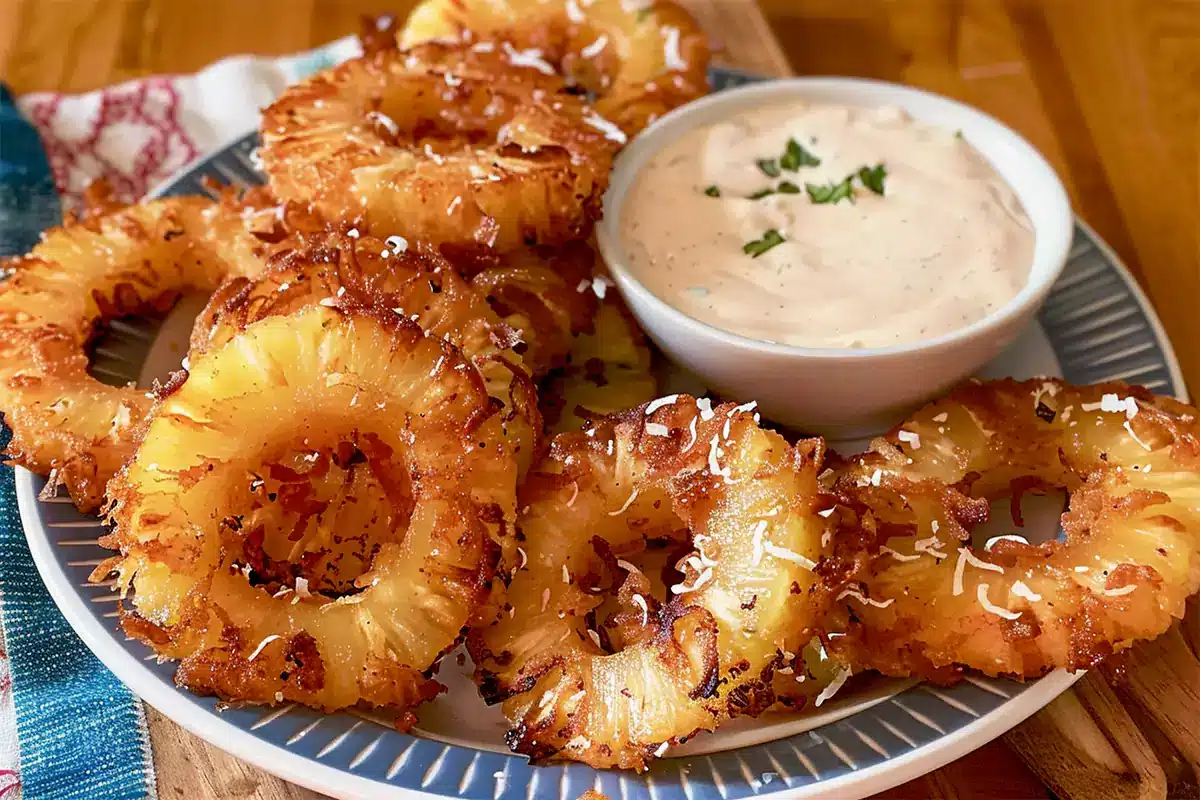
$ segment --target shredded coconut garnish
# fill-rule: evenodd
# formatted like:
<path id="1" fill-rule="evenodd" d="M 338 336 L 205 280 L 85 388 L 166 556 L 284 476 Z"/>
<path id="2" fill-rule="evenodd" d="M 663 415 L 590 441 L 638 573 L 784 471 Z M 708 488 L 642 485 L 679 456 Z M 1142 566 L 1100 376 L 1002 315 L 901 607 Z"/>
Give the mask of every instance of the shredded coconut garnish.
<path id="1" fill-rule="evenodd" d="M 626 144 L 628 136 L 614 123 L 601 116 L 593 111 L 588 113 L 583 116 L 583 122 L 604 134 L 605 138 L 620 144 Z"/>
<path id="2" fill-rule="evenodd" d="M 761 562 L 763 556 L 765 552 L 764 545 L 764 534 L 768 527 L 768 523 L 764 520 L 760 520 L 755 526 L 752 533 L 753 543 L 753 565 L 758 566 Z"/>
<path id="3" fill-rule="evenodd" d="M 366 118 L 373 123 L 378 123 L 387 129 L 392 136 L 399 136 L 400 129 L 397 123 L 387 115 L 375 110 L 366 113 Z"/>
<path id="4" fill-rule="evenodd" d="M 919 560 L 921 556 L 918 554 L 903 554 L 885 545 L 880 547 L 880 552 L 886 554 L 890 555 L 900 561 L 905 562 Z"/>
<path id="5" fill-rule="evenodd" d="M 1131 425 L 1131 424 L 1128 418 L 1123 424 L 1124 428 L 1129 434 L 1141 447 L 1147 451 L 1152 451 L 1152 447 L 1137 436 Z"/>
<path id="6" fill-rule="evenodd" d="M 526 551 L 525 553 L 524 549 L 518 546 L 516 549 L 519 556 L 521 560 L 519 566 L 518 564 L 517 570 L 520 570 L 526 567 L 528 561 Z"/>
<path id="7" fill-rule="evenodd" d="M 753 411 L 757 406 L 757 401 L 750 401 L 744 404 L 736 406 L 727 413 L 727 418 L 731 418 L 738 413 Z"/>
<path id="8" fill-rule="evenodd" d="M 551 594 L 550 589 L 545 587 L 542 594 L 541 605 L 541 612 L 545 612 L 548 606 Z"/>
<path id="9" fill-rule="evenodd" d="M 990 552 L 997 542 L 1004 540 L 1010 540 L 1025 544 L 1029 543 L 1026 538 L 1015 534 L 1005 534 L 992 537 L 984 543 L 984 550 Z"/>
<path id="10" fill-rule="evenodd" d="M 608 512 L 608 516 L 619 516 L 628 510 L 638 496 L 639 491 L 636 487 L 621 507 L 615 511 Z"/>
<path id="11" fill-rule="evenodd" d="M 592 43 L 586 47 L 581 49 L 580 53 L 586 58 L 593 58 L 603 51 L 607 45 L 609 40 L 608 36 L 602 34 Z"/>
<path id="12" fill-rule="evenodd" d="M 775 545 L 768 541 L 764 541 L 763 546 L 768 554 L 780 559 L 790 561 L 799 564 L 809 570 L 815 570 L 816 563 L 804 556 L 787 549 Z"/>
<path id="13" fill-rule="evenodd" d="M 935 534 L 939 533 L 940 523 L 936 520 L 931 521 L 931 531 Z"/>
<path id="14" fill-rule="evenodd" d="M 645 429 L 648 434 L 654 436 L 665 437 L 669 436 L 670 430 L 666 425 L 654 422 L 646 423 Z"/>
<path id="15" fill-rule="evenodd" d="M 895 598 L 891 598 L 885 601 L 879 601 L 868 597 L 858 590 L 853 588 L 849 588 L 842 591 L 835 599 L 839 601 L 846 597 L 850 597 L 866 604 L 881 608 L 886 608 L 895 602 Z"/>
<path id="16" fill-rule="evenodd" d="M 897 437 L 900 441 L 911 445 L 914 450 L 920 449 L 921 445 L 920 441 L 920 437 L 917 433 L 904 430 L 898 432 Z"/>
<path id="17" fill-rule="evenodd" d="M 646 406 L 645 415 L 649 416 L 661 408 L 674 404 L 679 398 L 679 394 L 673 394 L 653 400 Z"/>
<path id="18" fill-rule="evenodd" d="M 398 255 L 406 251 L 408 247 L 408 241 L 403 237 L 397 235 L 393 235 L 386 238 L 385 242 L 394 254 Z"/>
<path id="19" fill-rule="evenodd" d="M 710 472 L 714 475 L 728 478 L 731 474 L 731 467 L 726 467 L 722 468 L 719 463 L 718 459 L 722 452 L 719 445 L 720 437 L 714 434 L 710 443 L 710 450 L 708 458 L 708 467 Z"/>
<path id="20" fill-rule="evenodd" d="M 707 421 L 711 419 L 715 416 L 715 412 L 712 409 L 712 401 L 708 398 L 698 398 L 696 401 L 696 405 L 700 412 L 700 419 L 703 421 Z"/>
<path id="21" fill-rule="evenodd" d="M 689 439 L 687 443 L 683 448 L 683 452 L 689 451 L 694 445 L 697 439 L 697 418 L 693 417 L 690 421 L 689 426 Z"/>
<path id="22" fill-rule="evenodd" d="M 567 699 L 566 703 L 573 706 L 579 703 L 586 695 L 586 691 L 582 690 Z"/>
<path id="23" fill-rule="evenodd" d="M 954 574 L 952 594 L 959 597 L 964 591 L 963 582 L 966 563 L 978 568 L 998 572 L 1002 574 L 1004 570 L 1001 566 L 980 560 L 966 547 L 958 548 L 959 555 Z"/>
<path id="24" fill-rule="evenodd" d="M 684 582 L 671 586 L 670 589 L 673 594 L 684 594 L 696 591 L 712 579 L 713 575 L 713 571 L 710 567 L 699 574 L 694 584 L 689 587 Z"/>
<path id="25" fill-rule="evenodd" d="M 587 632 L 589 636 L 597 648 L 602 648 L 601 638 L 598 633 L 594 630 L 589 628 Z"/>
<path id="26" fill-rule="evenodd" d="M 876 487 L 880 486 L 882 474 L 882 472 L 880 469 L 876 469 L 873 473 L 871 477 L 869 482 L 871 485 Z"/>
<path id="27" fill-rule="evenodd" d="M 1090 571 L 1090 568 L 1086 566 L 1076 566 L 1073 570 L 1077 573 L 1086 573 Z"/>
<path id="28" fill-rule="evenodd" d="M 1023 582 L 1018 580 L 1012 585 L 1011 590 L 1014 595 L 1028 600 L 1031 602 L 1037 602 L 1042 600 L 1042 596 L 1034 592 Z"/>
<path id="29" fill-rule="evenodd" d="M 567 566 L 565 564 L 561 566 L 562 580 L 564 584 L 571 584 L 571 576 Z"/>
<path id="30" fill-rule="evenodd" d="M 1130 584 L 1125 586 L 1113 589 L 1104 588 L 1101 592 L 1103 595 L 1113 597 L 1126 595 L 1131 593 L 1137 589 L 1137 584 Z"/>
<path id="31" fill-rule="evenodd" d="M 827 509 L 817 512 L 820 517 L 827 518 L 829 517 L 836 511 L 836 507 L 832 507 Z"/>
<path id="32" fill-rule="evenodd" d="M 687 69 L 688 65 L 681 55 L 680 50 L 680 42 L 681 34 L 679 28 L 672 26 L 663 26 L 662 31 L 665 37 L 664 48 L 664 65 L 671 71 L 682 71 Z"/>
<path id="33" fill-rule="evenodd" d="M 299 598 L 308 598 L 312 596 L 308 587 L 308 579 L 301 577 L 297 577 L 295 580 L 295 590 Z"/>
<path id="34" fill-rule="evenodd" d="M 576 288 L 577 293 L 582 293 L 591 287 L 591 281 L 587 279 L 582 279 L 579 283 Z"/>
<path id="35" fill-rule="evenodd" d="M 693 539 L 693 545 L 699 557 L 698 559 L 702 567 L 709 567 L 716 566 L 718 562 L 714 560 L 705 553 L 705 544 L 712 538 L 702 534 L 696 534 Z"/>
<path id="36" fill-rule="evenodd" d="M 989 600 L 988 595 L 989 584 L 981 583 L 977 587 L 977 599 L 984 610 L 1008 620 L 1015 620 L 1021 616 L 1021 612 L 1014 612 L 994 604 Z"/>
<path id="37" fill-rule="evenodd" d="M 667 750 L 669 746 L 669 742 L 663 742 L 654 752 L 654 757 L 661 757 Z"/>
<path id="38" fill-rule="evenodd" d="M 247 661 L 252 661 L 260 654 L 267 644 L 271 642 L 283 638 L 279 635 L 275 635 L 273 634 L 266 637 L 262 640 L 248 658 Z"/>
<path id="39" fill-rule="evenodd" d="M 643 626 L 648 625 L 648 606 L 645 600 L 641 594 L 634 594 L 632 597 L 632 602 L 642 610 L 643 617 L 642 622 Z"/>
<path id="40" fill-rule="evenodd" d="M 1085 411 L 1093 411 L 1098 410 L 1108 413 L 1124 413 L 1129 421 L 1137 415 L 1139 410 L 1135 398 L 1131 397 L 1122 398 L 1115 393 L 1103 394 L 1099 403 L 1082 403 L 1081 408 Z"/>
<path id="41" fill-rule="evenodd" d="M 847 680 L 852 674 L 852 669 L 845 667 L 840 669 L 828 686 L 825 687 L 818 695 L 815 700 L 815 706 L 819 707 L 826 701 L 832 698 L 840 690 Z"/>
<path id="42" fill-rule="evenodd" d="M 573 23 L 580 23 L 585 21 L 585 16 L 575 0 L 566 0 L 565 9 L 568 20 Z"/>
<path id="43" fill-rule="evenodd" d="M 446 215 L 448 216 L 452 215 L 455 210 L 462 202 L 461 196 L 456 196 L 449 204 L 446 210 Z"/>
<path id="44" fill-rule="evenodd" d="M 555 75 L 556 73 L 552 65 L 542 58 L 542 51 L 536 48 L 525 50 L 517 50 L 508 42 L 503 42 L 502 46 L 510 61 L 513 65 L 518 66 L 534 68 L 546 75 Z"/>
<path id="45" fill-rule="evenodd" d="M 932 420 L 939 423 L 946 422 L 948 419 L 948 412 L 941 412 L 933 417 Z"/>
<path id="46" fill-rule="evenodd" d="M 600 300 L 605 299 L 608 287 L 616 285 L 612 281 L 605 276 L 601 275 L 597 275 L 593 277 L 591 284 L 593 291 Z"/>
<path id="47" fill-rule="evenodd" d="M 935 548 L 943 547 L 943 543 L 937 536 L 926 538 L 914 542 L 914 550 L 927 553 L 937 558 L 943 559 L 948 557 L 948 554 Z"/>

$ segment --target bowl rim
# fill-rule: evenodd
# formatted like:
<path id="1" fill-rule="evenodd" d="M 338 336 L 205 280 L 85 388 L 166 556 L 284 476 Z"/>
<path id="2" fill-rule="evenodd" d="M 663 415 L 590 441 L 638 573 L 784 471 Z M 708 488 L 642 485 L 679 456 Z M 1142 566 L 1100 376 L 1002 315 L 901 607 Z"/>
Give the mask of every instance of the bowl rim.
<path id="1" fill-rule="evenodd" d="M 686 332 L 733 348 L 767 354 L 825 360 L 887 358 L 935 351 L 982 337 L 1035 312 L 1064 269 L 1073 236 L 1074 218 L 1066 190 L 1058 174 L 1041 153 L 1021 135 L 988 113 L 952 98 L 912 86 L 873 79 L 839 76 L 777 78 L 713 93 L 666 114 L 637 135 L 618 155 L 604 200 L 604 214 L 596 228 L 596 243 L 614 281 L 631 306 L 641 303 L 651 306 L 653 315 Z M 720 105 L 751 105 L 748 101 L 792 94 L 801 99 L 806 91 L 844 91 L 846 105 L 865 107 L 878 106 L 877 102 L 854 102 L 866 94 L 889 94 L 888 102 L 906 108 L 905 100 L 934 104 L 948 114 L 957 115 L 971 128 L 985 130 L 999 141 L 991 148 L 968 140 L 1012 189 L 1033 183 L 1051 211 L 1030 218 L 1036 236 L 1029 277 L 1018 293 L 999 309 L 969 325 L 934 338 L 884 347 L 856 348 L 809 347 L 762 340 L 731 332 L 690 316 L 649 290 L 626 266 L 620 234 L 620 207 L 633 185 L 637 170 L 668 143 L 656 140 L 664 130 L 683 125 L 682 121 Z M 999 164 L 993 155 L 1001 148 L 1021 160 L 1018 166 Z M 1038 240 L 1044 238 L 1048 243 L 1039 259 Z M 614 185 L 625 184 L 619 195 L 614 194 Z M 1013 180 L 1018 173 L 1026 176 L 1021 180 Z"/>

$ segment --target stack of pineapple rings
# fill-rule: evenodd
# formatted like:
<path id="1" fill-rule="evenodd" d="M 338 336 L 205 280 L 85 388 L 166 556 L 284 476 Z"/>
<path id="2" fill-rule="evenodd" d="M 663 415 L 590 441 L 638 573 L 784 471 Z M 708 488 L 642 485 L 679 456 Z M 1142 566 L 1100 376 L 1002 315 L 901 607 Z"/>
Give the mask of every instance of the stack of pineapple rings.
<path id="1" fill-rule="evenodd" d="M 123 592 L 122 628 L 178 664 L 178 683 L 229 701 L 390 710 L 403 729 L 439 691 L 439 660 L 465 641 L 481 694 L 509 719 L 508 745 L 531 758 L 638 770 L 694 735 L 774 707 L 820 706 L 861 671 L 953 681 L 966 668 L 1019 677 L 1083 667 L 1168 628 L 1200 585 L 1200 432 L 1195 409 L 1122 384 L 1077 388 L 1055 381 L 973 383 L 936 402 L 853 458 L 827 458 L 823 440 L 791 442 L 762 425 L 753 405 L 658 393 L 649 346 L 603 274 L 590 238 L 617 147 L 656 117 L 704 92 L 708 46 L 692 19 L 672 2 L 428 0 L 401 33 L 374 25 L 363 55 L 291 87 L 263 114 L 262 159 L 269 186 L 219 198 L 173 198 L 124 207 L 102 198 L 3 270 L 13 273 L 0 287 L 0 408 L 14 433 L 7 457 L 63 486 L 81 511 L 106 510 L 111 529 L 100 542 L 117 552 L 93 573 Z M 210 293 L 182 369 L 150 393 L 102 384 L 88 373 L 87 345 L 101 326 L 122 316 L 166 310 L 182 292 Z M 969 541 L 996 498 L 1055 488 L 1072 493 L 1063 541 L 1036 545 L 1013 533 L 982 544 Z"/>
<path id="2" fill-rule="evenodd" d="M 506 583 L 518 571 L 517 488 L 548 451 L 539 383 L 580 402 L 554 412 L 566 424 L 579 419 L 581 400 L 606 411 L 653 397 L 648 349 L 601 274 L 590 238 L 614 152 L 642 123 L 703 91 L 708 50 L 690 32 L 682 44 L 694 64 L 644 66 L 663 80 L 655 111 L 629 111 L 618 125 L 605 118 L 553 67 L 515 39 L 466 34 L 461 42 L 380 43 L 377 29 L 363 55 L 291 87 L 263 115 L 260 156 L 270 184 L 240 196 L 171 198 L 125 207 L 96 192 L 85 214 L 48 233 L 33 252 L 6 265 L 14 273 L 0 288 L 0 405 L 15 436 L 7 456 L 65 488 L 81 511 L 104 509 L 112 528 L 101 542 L 118 552 L 94 571 L 94 580 L 111 579 L 125 597 L 122 625 L 162 656 L 179 660 L 178 681 L 198 692 L 257 703 L 299 702 L 328 711 L 361 705 L 396 711 L 400 725 L 413 721 L 409 710 L 439 693 L 432 671 L 468 630 L 489 626 L 508 608 Z M 122 316 L 166 311 L 182 293 L 211 293 L 194 327 L 183 368 L 151 392 L 105 385 L 88 373 L 88 344 L 97 331 Z M 693 22 L 670 3 L 651 13 L 619 10 L 629 31 Z M 608 337 L 621 340 L 612 368 L 628 375 L 617 394 L 604 391 Z M 616 4 L 598 3 L 594 10 L 610 24 Z"/>

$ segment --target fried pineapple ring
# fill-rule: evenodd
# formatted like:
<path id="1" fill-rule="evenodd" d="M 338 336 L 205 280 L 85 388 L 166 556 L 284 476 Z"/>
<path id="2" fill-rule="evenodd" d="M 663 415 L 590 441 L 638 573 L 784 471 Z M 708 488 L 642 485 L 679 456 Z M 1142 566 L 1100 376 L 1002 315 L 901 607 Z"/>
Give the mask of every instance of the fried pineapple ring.
<path id="1" fill-rule="evenodd" d="M 164 388 L 135 459 L 111 483 L 113 533 L 103 543 L 122 552 L 97 569 L 93 579 L 115 572 L 118 587 L 136 589 L 124 626 L 165 657 L 183 659 L 175 679 L 194 691 L 254 702 L 295 701 L 329 711 L 359 704 L 403 710 L 438 691 L 425 673 L 456 640 L 487 592 L 495 562 L 494 530 L 513 518 L 512 459 L 496 448 L 498 421 L 478 373 L 455 348 L 388 310 L 319 306 L 261 320 L 195 362 L 189 375 Z M 374 507 L 386 535 L 369 544 L 369 570 L 353 577 L 353 590 L 336 598 L 313 593 L 285 559 L 249 555 L 258 546 L 247 521 L 259 507 L 277 503 L 308 515 L 311 497 L 264 493 L 262 477 L 320 458 L 322 447 L 342 451 L 341 462 L 366 461 L 386 500 Z"/>
<path id="2" fill-rule="evenodd" d="M 603 122 L 557 79 L 511 63 L 500 54 L 429 44 L 408 52 L 387 50 L 345 62 L 291 87 L 263 113 L 261 156 L 273 190 L 283 199 L 309 203 L 328 220 L 352 220 L 381 237 L 397 234 L 438 244 L 511 250 L 530 242 L 557 244 L 585 235 L 598 215 L 615 145 L 605 134 Z"/>
<path id="3" fill-rule="evenodd" d="M 552 368 L 563 364 L 577 336 L 593 331 L 597 309 L 596 295 L 590 290 L 596 254 L 591 245 L 583 241 L 577 241 L 558 248 L 524 248 L 499 257 L 474 260 L 452 257 L 456 265 L 472 274 L 471 285 L 483 295 L 504 321 L 520 335 L 525 360 L 535 376 L 542 376 Z"/>
<path id="4" fill-rule="evenodd" d="M 151 408 L 151 400 L 136 388 L 105 385 L 89 374 L 87 346 L 101 325 L 124 316 L 166 310 L 184 292 L 212 292 L 229 274 L 254 274 L 263 268 L 262 243 L 247 232 L 240 214 L 227 204 L 188 196 L 123 207 L 102 203 L 98 213 L 48 231 L 30 254 L 12 259 L 4 267 L 13 273 L 0 287 L 0 408 L 14 433 L 7 454 L 13 463 L 51 477 L 51 485 L 64 484 L 80 511 L 95 511 L 102 501 L 105 484 L 134 450 L 133 430 Z"/>
<path id="5" fill-rule="evenodd" d="M 227 341 L 250 324 L 268 316 L 288 314 L 305 307 L 333 302 L 342 297 L 364 305 L 379 303 L 418 324 L 421 329 L 458 347 L 480 370 L 490 395 L 498 406 L 505 448 L 518 461 L 520 478 L 542 449 L 542 426 L 535 389 L 521 355 L 516 350 L 522 338 L 496 315 L 483 296 L 459 276 L 451 264 L 431 249 L 412 247 L 393 239 L 391 244 L 369 236 L 348 237 L 330 233 L 323 244 L 279 254 L 265 273 L 255 280 L 233 280 L 216 293 L 194 326 L 191 342 L 191 359 Z"/>
<path id="6" fill-rule="evenodd" d="M 557 436 L 548 459 L 529 477 L 521 498 L 525 561 L 508 587 L 510 608 L 495 625 L 470 632 L 468 645 L 485 700 L 501 703 L 513 726 L 507 738 L 512 749 L 538 760 L 571 759 L 599 767 L 644 768 L 651 757 L 700 730 L 711 730 L 731 716 L 757 713 L 772 704 L 771 674 L 782 652 L 793 649 L 812 617 L 808 607 L 813 561 L 819 556 L 822 521 L 813 512 L 823 445 L 818 439 L 790 447 L 781 437 L 757 427 L 751 409 L 674 396 L 599 422 L 593 429 Z M 648 546 L 673 548 L 664 570 L 650 568 L 643 558 Z"/>
<path id="7" fill-rule="evenodd" d="M 547 381 L 540 396 L 541 409 L 549 430 L 555 433 L 578 430 L 585 425 L 586 420 L 641 405 L 657 396 L 658 383 L 652 370 L 652 356 L 644 336 L 628 310 L 615 295 L 608 294 L 596 314 L 595 331 L 577 336 L 569 352 L 567 365 L 553 374 Z"/>
<path id="8" fill-rule="evenodd" d="M 1200 587 L 1200 443 L 1195 408 L 1119 383 L 1076 388 L 1057 380 L 1007 381 L 967 384 L 928 406 L 839 471 L 834 488 L 842 502 L 837 515 L 840 527 L 831 593 L 849 615 L 831 621 L 830 629 L 846 633 L 826 641 L 834 656 L 893 675 L 919 674 L 941 679 L 966 666 L 991 675 L 1036 676 L 1054 668 L 1085 669 L 1138 640 L 1156 637 L 1183 614 L 1185 600 Z M 1005 537 L 978 549 L 965 542 L 969 528 L 987 516 L 988 500 L 1011 495 L 1018 523 L 1020 494 L 1054 488 L 1068 490 L 1071 504 L 1062 518 L 1065 540 L 1036 545 Z"/>
<path id="9" fill-rule="evenodd" d="M 401 47 L 432 40 L 495 40 L 503 42 L 511 60 L 553 65 L 567 80 L 593 94 L 597 111 L 632 136 L 663 114 L 707 93 L 708 41 L 694 19 L 675 2 L 628 3 L 624 0 L 488 0 L 466 4 L 458 0 L 427 0 L 412 12 L 400 37 Z"/>

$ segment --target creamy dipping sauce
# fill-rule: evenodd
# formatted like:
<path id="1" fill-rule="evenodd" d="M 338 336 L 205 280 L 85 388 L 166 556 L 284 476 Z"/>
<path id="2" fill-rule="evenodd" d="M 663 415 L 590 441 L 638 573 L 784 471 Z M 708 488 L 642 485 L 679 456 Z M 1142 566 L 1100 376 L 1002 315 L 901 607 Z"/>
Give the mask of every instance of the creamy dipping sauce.
<path id="1" fill-rule="evenodd" d="M 1013 191 L 979 153 L 954 132 L 916 122 L 901 110 L 793 103 L 754 108 L 731 120 L 691 131 L 660 151 L 643 167 L 624 200 L 620 220 L 621 238 L 630 271 L 659 298 L 692 317 L 719 328 L 754 339 L 810 347 L 886 347 L 935 338 L 967 326 L 995 312 L 1019 293 L 1029 276 L 1034 246 L 1033 228 Z"/>

